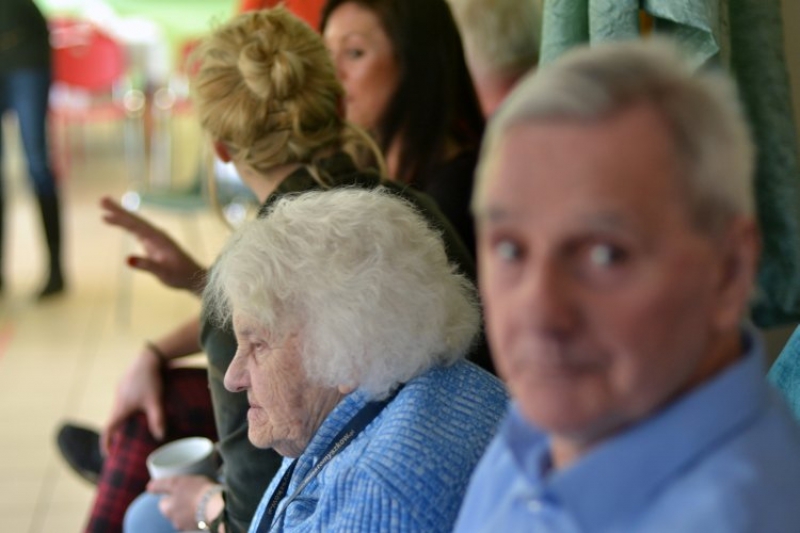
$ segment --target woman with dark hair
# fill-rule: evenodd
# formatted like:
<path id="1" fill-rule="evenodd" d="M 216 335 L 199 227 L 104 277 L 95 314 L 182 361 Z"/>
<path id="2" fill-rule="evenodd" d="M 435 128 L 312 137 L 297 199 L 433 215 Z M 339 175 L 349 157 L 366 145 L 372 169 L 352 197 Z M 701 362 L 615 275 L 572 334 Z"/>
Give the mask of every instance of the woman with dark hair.
<path id="1" fill-rule="evenodd" d="M 390 177 L 396 181 L 412 185 L 433 197 L 470 249 L 474 251 L 474 233 L 469 208 L 474 169 L 484 121 L 464 57 L 463 47 L 455 22 L 445 0 L 329 0 L 323 8 L 321 28 L 346 94 L 344 106 L 347 119 L 372 133 L 386 158 Z"/>

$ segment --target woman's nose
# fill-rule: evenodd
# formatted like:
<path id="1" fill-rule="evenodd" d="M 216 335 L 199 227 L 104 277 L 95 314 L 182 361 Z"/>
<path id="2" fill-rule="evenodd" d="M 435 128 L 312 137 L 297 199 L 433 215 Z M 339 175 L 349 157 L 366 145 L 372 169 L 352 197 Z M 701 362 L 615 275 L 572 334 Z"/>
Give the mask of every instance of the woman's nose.
<path id="1" fill-rule="evenodd" d="M 248 376 L 247 371 L 243 363 L 244 357 L 241 356 L 239 351 L 237 351 L 225 374 L 223 383 L 226 389 L 231 392 L 241 392 L 247 389 L 248 383 Z"/>

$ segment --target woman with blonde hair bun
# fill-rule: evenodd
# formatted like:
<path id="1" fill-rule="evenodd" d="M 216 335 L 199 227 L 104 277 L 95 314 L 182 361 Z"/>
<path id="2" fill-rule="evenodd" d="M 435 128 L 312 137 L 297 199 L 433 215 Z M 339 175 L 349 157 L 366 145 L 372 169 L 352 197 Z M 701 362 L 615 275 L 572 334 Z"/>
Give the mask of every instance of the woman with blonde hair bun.
<path id="1" fill-rule="evenodd" d="M 233 161 L 246 184 L 258 192 L 283 177 L 284 171 L 304 167 L 323 187 L 332 185 L 324 161 L 337 151 L 344 151 L 360 162 L 369 153 L 383 166 L 377 147 L 363 131 L 345 121 L 340 112 L 343 90 L 337 80 L 335 70 L 319 37 L 312 29 L 281 8 L 242 15 L 207 38 L 198 49 L 199 70 L 193 81 L 193 98 L 201 124 L 213 139 L 215 152 L 224 161 Z"/>
<path id="2" fill-rule="evenodd" d="M 226 391 L 221 381 L 238 347 L 230 325 L 218 326 L 202 315 L 151 343 L 147 343 L 119 385 L 112 412 L 100 442 L 107 451 L 89 531 L 119 531 L 102 518 L 107 509 L 128 508 L 123 530 L 137 533 L 203 529 L 245 532 L 263 493 L 281 463 L 275 451 L 255 448 L 247 439 L 248 397 Z M 197 52 L 197 72 L 192 81 L 194 103 L 201 124 L 212 140 L 217 156 L 234 164 L 242 179 L 263 203 L 261 213 L 282 196 L 314 190 L 347 187 L 371 189 L 382 185 L 416 205 L 444 239 L 449 260 L 470 279 L 474 280 L 474 263 L 462 242 L 430 198 L 385 181 L 380 170 L 364 168 L 360 161 L 382 159 L 368 136 L 344 121 L 341 111 L 343 91 L 321 37 L 308 25 L 281 8 L 244 13 L 214 30 L 200 45 Z M 133 266 L 151 272 L 168 285 L 201 294 L 208 272 L 163 232 L 105 198 L 106 221 L 132 232 L 144 245 L 147 256 L 129 260 Z M 165 441 L 196 434 L 191 428 L 215 421 L 224 482 L 201 476 L 180 476 L 147 482 L 145 456 Z M 175 383 L 173 361 L 202 351 L 208 355 L 208 372 Z M 209 395 L 214 412 L 185 414 L 182 403 Z"/>

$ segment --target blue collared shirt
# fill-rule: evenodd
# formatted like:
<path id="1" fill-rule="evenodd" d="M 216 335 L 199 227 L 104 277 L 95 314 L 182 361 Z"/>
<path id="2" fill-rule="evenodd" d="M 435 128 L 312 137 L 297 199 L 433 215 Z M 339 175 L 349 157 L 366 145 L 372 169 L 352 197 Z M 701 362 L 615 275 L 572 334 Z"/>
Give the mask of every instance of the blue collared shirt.
<path id="1" fill-rule="evenodd" d="M 776 393 L 765 382 L 760 344 L 751 338 L 749 350 L 741 360 L 648 419 L 599 445 L 563 470 L 551 470 L 548 437 L 523 419 L 516 405 L 511 407 L 507 417 L 475 471 L 455 528 L 455 532 L 606 533 L 800 533 L 800 429 Z"/>

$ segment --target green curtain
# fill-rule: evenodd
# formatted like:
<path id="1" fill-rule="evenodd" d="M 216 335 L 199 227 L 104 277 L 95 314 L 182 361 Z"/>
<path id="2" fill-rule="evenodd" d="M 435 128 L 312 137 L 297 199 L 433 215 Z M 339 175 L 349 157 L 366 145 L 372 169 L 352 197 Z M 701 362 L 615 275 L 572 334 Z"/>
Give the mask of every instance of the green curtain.
<path id="1" fill-rule="evenodd" d="M 697 66 L 712 64 L 725 66 L 735 78 L 758 146 L 757 172 L 755 182 L 757 204 L 764 245 L 756 295 L 752 308 L 752 317 L 759 326 L 766 327 L 800 321 L 800 174 L 798 170 L 797 141 L 792 109 L 789 80 L 785 65 L 779 0 L 546 0 L 543 17 L 541 61 L 550 62 L 575 45 L 636 38 L 640 33 L 639 9 L 653 17 L 654 32 L 672 36 L 684 46 Z"/>

